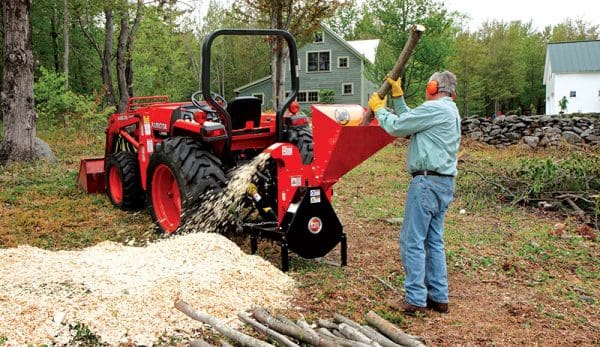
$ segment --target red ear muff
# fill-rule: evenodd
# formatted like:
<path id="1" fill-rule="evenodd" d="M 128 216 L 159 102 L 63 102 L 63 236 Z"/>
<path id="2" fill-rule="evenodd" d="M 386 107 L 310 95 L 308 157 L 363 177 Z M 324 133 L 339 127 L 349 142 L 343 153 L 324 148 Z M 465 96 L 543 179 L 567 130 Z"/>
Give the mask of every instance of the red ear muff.
<path id="1" fill-rule="evenodd" d="M 427 94 L 432 95 L 436 95 L 438 92 L 438 81 L 434 80 L 432 80 L 427 83 L 426 90 Z"/>
<path id="2" fill-rule="evenodd" d="M 452 100 L 455 101 L 456 99 L 456 92 L 452 94 Z"/>

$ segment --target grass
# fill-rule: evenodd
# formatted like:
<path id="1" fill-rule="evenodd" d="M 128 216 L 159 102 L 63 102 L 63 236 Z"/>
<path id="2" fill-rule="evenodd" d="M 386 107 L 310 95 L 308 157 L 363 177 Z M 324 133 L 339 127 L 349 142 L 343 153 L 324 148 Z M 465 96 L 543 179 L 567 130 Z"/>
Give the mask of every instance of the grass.
<path id="1" fill-rule="evenodd" d="M 543 213 L 538 210 L 502 204 L 496 195 L 481 194 L 482 179 L 468 170 L 486 164 L 489 170 L 503 170 L 518 165 L 523 158 L 565 158 L 573 149 L 561 148 L 531 152 L 512 148 L 500 150 L 467 142 L 463 143 L 464 153 L 460 163 L 456 197 L 447 214 L 445 236 L 451 291 L 451 314 L 444 316 L 408 318 L 384 305 L 386 299 L 402 297 L 403 273 L 399 259 L 397 239 L 399 226 L 386 223 L 386 218 L 401 217 L 409 176 L 405 172 L 406 143 L 401 140 L 387 147 L 345 176 L 334 188 L 334 207 L 348 234 L 349 250 L 349 266 L 341 268 L 291 255 L 290 273 L 298 282 L 298 292 L 288 316 L 303 317 L 309 321 L 330 317 L 337 312 L 362 322 L 367 311 L 373 310 L 413 334 L 422 335 L 433 344 L 452 345 L 546 345 L 561 341 L 567 344 L 594 345 L 600 330 L 598 315 L 600 308 L 600 251 L 597 239 L 585 239 L 577 231 L 581 224 L 577 219 L 554 213 Z M 102 155 L 104 136 L 101 128 L 91 131 L 78 131 L 59 129 L 39 130 L 39 136 L 50 144 L 59 160 L 57 164 L 39 163 L 0 167 L 0 247 L 13 247 L 24 244 L 55 250 L 87 247 L 105 240 L 124 242 L 157 238 L 147 211 L 123 212 L 113 207 L 104 195 L 86 195 L 75 184 L 80 158 Z M 263 241 L 259 248 L 259 255 L 279 265 L 279 247 Z M 558 222 L 566 224 L 565 230 L 558 234 L 553 226 Z M 339 263 L 337 248 L 326 259 Z M 81 327 L 84 336 L 92 334 Z"/>

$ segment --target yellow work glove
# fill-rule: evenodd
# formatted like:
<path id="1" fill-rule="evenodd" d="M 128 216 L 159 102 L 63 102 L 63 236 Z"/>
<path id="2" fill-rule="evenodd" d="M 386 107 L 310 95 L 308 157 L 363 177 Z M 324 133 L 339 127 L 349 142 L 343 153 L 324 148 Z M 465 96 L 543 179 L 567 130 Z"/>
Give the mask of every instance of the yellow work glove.
<path id="1" fill-rule="evenodd" d="M 375 112 L 380 109 L 384 107 L 386 103 L 386 98 L 383 98 L 383 99 L 379 96 L 377 92 L 374 92 L 370 98 L 368 102 L 368 106 Z"/>
<path id="2" fill-rule="evenodd" d="M 401 96 L 404 94 L 403 90 L 401 86 L 401 79 L 399 76 L 397 80 L 393 80 L 389 75 L 386 79 L 389 84 L 390 84 L 391 88 L 392 97 L 397 98 Z"/>

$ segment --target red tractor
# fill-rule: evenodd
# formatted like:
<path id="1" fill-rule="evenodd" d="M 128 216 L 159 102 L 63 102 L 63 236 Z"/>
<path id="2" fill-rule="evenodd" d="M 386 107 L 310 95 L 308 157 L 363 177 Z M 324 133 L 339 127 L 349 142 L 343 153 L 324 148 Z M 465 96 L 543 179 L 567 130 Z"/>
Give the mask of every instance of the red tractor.
<path id="1" fill-rule="evenodd" d="M 228 182 L 227 172 L 264 152 L 271 154 L 271 162 L 254 183 L 257 191 L 262 197 L 260 212 L 266 204 L 276 212 L 269 215 L 262 214 L 259 221 L 243 220 L 243 230 L 252 237 L 252 252 L 256 251 L 256 237 L 267 237 L 281 242 L 283 269 L 288 270 L 288 248 L 304 258 L 322 257 L 338 244 L 342 242 L 342 264 L 346 264 L 346 243 L 342 226 L 331 206 L 332 186 L 344 174 L 393 140 L 374 122 L 372 126 L 356 127 L 344 127 L 340 125 L 351 116 L 360 117 L 365 109 L 358 105 L 323 105 L 313 106 L 312 130 L 308 119 L 295 101 L 300 86 L 295 64 L 290 64 L 291 92 L 275 113 L 261 113 L 261 100 L 254 97 L 236 97 L 228 103 L 223 97 L 210 91 L 211 44 L 220 35 L 276 35 L 284 38 L 288 44 L 290 62 L 298 62 L 295 41 L 288 32 L 280 30 L 262 30 L 224 29 L 209 34 L 204 40 L 202 50 L 202 92 L 196 92 L 189 102 L 172 103 L 164 96 L 130 98 L 126 112 L 111 115 L 108 121 L 104 158 L 82 160 L 78 182 L 89 192 L 105 190 L 114 205 L 124 210 L 139 209 L 146 203 L 157 226 L 166 233 L 175 233 L 182 223 L 182 211 L 191 206 L 196 206 L 207 192 L 219 192 Z M 315 132 L 315 140 L 313 145 L 313 128 Z"/>

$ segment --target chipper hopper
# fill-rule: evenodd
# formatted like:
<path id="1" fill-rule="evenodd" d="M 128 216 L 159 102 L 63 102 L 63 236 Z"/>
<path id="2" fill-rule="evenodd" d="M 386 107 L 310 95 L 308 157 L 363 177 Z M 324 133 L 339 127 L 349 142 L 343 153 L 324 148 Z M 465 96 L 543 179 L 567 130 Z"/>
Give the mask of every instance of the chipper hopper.
<path id="1" fill-rule="evenodd" d="M 343 126 L 347 119 L 361 119 L 365 109 L 359 105 L 312 105 L 312 116 L 314 147 L 314 160 L 308 164 L 303 164 L 301 153 L 297 147 L 289 143 L 275 143 L 265 150 L 276 163 L 277 191 L 277 221 L 244 224 L 244 231 L 251 235 L 252 252 L 256 251 L 257 237 L 265 237 L 280 241 L 283 271 L 288 269 L 288 249 L 305 258 L 317 258 L 325 255 L 341 242 L 341 263 L 346 266 L 346 237 L 341 223 L 332 207 L 333 185 L 345 174 L 371 156 L 383 147 L 393 141 L 392 137 L 379 127 L 375 120 L 369 126 Z"/>
<path id="2" fill-rule="evenodd" d="M 346 264 L 346 240 L 343 228 L 331 205 L 334 184 L 345 174 L 393 140 L 372 120 L 367 126 L 349 126 L 362 118 L 365 109 L 359 105 L 312 105 L 312 128 L 295 100 L 299 90 L 299 81 L 295 64 L 289 64 L 290 93 L 274 113 L 261 113 L 261 99 L 253 97 L 237 97 L 229 101 L 210 90 L 211 43 L 220 35 L 255 35 L 278 36 L 287 43 L 290 61 L 298 61 L 295 41 L 289 33 L 281 30 L 237 29 L 222 29 L 209 34 L 204 41 L 202 49 L 202 91 L 194 94 L 190 102 L 171 102 L 164 96 L 130 98 L 126 112 L 111 115 L 108 120 L 104 158 L 82 159 L 78 180 L 81 187 L 90 193 L 105 191 L 113 204 L 126 211 L 147 206 L 159 230 L 174 234 L 186 221 L 192 208 L 209 209 L 201 204 L 207 195 L 219 194 L 227 184 L 234 169 L 249 162 L 261 153 L 270 153 L 270 160 L 249 185 L 245 205 L 249 211 L 241 220 L 243 229 L 251 238 L 252 252 L 256 251 L 259 236 L 281 242 L 282 268 L 288 270 L 288 249 L 305 258 L 322 257 L 341 243 L 342 265 Z"/>

